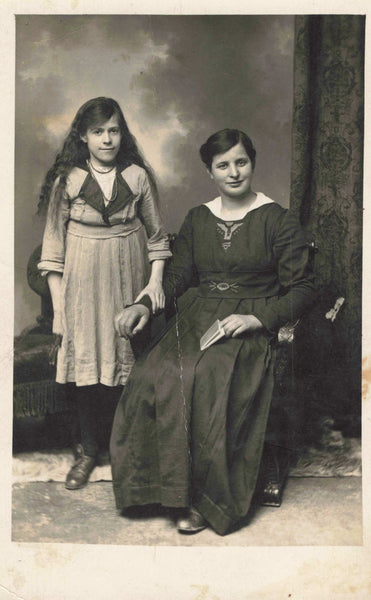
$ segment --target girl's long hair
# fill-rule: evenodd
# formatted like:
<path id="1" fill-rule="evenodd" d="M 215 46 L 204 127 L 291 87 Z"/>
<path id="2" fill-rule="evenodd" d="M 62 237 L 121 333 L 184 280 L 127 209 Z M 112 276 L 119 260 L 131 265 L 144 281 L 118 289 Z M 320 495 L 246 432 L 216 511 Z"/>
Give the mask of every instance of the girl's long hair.
<path id="1" fill-rule="evenodd" d="M 113 115 L 117 115 L 121 134 L 121 142 L 119 151 L 116 157 L 117 165 L 127 166 L 131 164 L 135 164 L 145 169 L 154 192 L 157 196 L 157 189 L 153 172 L 139 151 L 134 137 L 130 132 L 119 104 L 113 98 L 99 97 L 88 101 L 80 107 L 73 121 L 69 132 L 65 140 L 61 151 L 57 154 L 54 164 L 48 171 L 42 185 L 37 211 L 39 215 L 45 214 L 49 205 L 52 188 L 55 180 L 59 177 L 59 183 L 56 193 L 56 200 L 53 204 L 53 211 L 57 209 L 58 199 L 62 196 L 65 189 L 67 176 L 73 167 L 84 164 L 89 157 L 89 152 L 86 144 L 81 140 L 81 136 L 86 134 L 88 129 L 108 121 Z"/>

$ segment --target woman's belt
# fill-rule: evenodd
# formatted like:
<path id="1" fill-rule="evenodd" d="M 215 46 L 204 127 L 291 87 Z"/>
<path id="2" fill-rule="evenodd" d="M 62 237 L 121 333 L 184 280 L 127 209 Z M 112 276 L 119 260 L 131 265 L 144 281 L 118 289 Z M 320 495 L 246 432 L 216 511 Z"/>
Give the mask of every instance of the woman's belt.
<path id="1" fill-rule="evenodd" d="M 255 282 L 248 283 L 230 279 L 226 280 L 221 278 L 216 278 L 200 283 L 197 289 L 197 294 L 203 297 L 224 298 L 261 298 L 279 295 L 279 284 L 270 280 L 269 285 L 265 285 L 260 282 Z"/>
<path id="2" fill-rule="evenodd" d="M 75 236 L 98 239 L 105 239 L 115 237 L 124 237 L 129 235 L 143 227 L 142 223 L 138 218 L 128 223 L 121 223 L 115 224 L 110 227 L 103 225 L 88 224 L 77 221 L 71 220 L 68 223 L 67 233 Z"/>

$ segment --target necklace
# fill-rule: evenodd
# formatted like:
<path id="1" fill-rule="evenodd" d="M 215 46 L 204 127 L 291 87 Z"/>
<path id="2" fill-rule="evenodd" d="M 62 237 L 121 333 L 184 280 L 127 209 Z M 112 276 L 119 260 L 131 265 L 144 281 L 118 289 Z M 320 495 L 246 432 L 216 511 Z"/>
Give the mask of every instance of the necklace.
<path id="1" fill-rule="evenodd" d="M 89 168 L 90 168 L 94 171 L 100 174 L 107 174 L 111 172 L 115 167 L 117 165 L 114 165 L 107 170 L 100 170 L 95 167 L 94 166 L 90 160 L 87 161 Z"/>
<path id="2" fill-rule="evenodd" d="M 91 165 L 90 161 L 88 161 L 88 165 L 90 170 L 91 175 L 97 184 L 101 192 L 104 203 L 104 204 L 107 208 L 107 205 L 113 202 L 116 198 L 118 190 L 117 183 L 117 178 L 115 177 L 113 182 L 113 186 L 110 198 L 107 197 L 104 192 L 100 184 L 93 171 L 96 170 L 100 175 L 105 174 L 111 172 L 115 166 L 109 171 L 103 173 L 95 169 L 91 169 L 92 165 Z"/>

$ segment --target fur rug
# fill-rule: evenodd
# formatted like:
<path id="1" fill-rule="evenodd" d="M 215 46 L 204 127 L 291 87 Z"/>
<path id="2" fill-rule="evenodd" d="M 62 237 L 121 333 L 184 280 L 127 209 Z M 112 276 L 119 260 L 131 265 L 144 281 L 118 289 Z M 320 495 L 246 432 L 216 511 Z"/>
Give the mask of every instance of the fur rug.
<path id="1" fill-rule="evenodd" d="M 360 440 L 355 438 L 343 438 L 341 434 L 333 437 L 318 448 L 309 448 L 302 454 L 297 463 L 290 471 L 290 477 L 328 477 L 361 476 L 361 447 Z M 72 465 L 74 460 L 72 452 L 67 450 L 52 450 L 17 453 L 13 458 L 13 483 L 42 482 L 64 482 L 67 473 Z M 106 454 L 99 457 L 99 464 L 91 473 L 90 481 L 112 481 L 108 455 Z"/>
<path id="2" fill-rule="evenodd" d="M 318 448 L 308 448 L 299 459 L 295 467 L 290 470 L 290 477 L 332 477 L 355 476 L 361 476 L 361 464 L 362 460 L 361 451 L 361 444 L 359 438 L 342 438 L 342 443 L 338 445 L 328 446 L 322 446 Z"/>
<path id="3" fill-rule="evenodd" d="M 64 482 L 67 474 L 71 467 L 74 461 L 74 457 L 72 451 L 66 450 L 49 450 L 47 451 L 39 451 L 25 452 L 17 454 L 13 457 L 13 483 L 42 482 L 47 482 L 51 481 L 60 482 Z M 93 471 L 90 477 L 90 481 L 111 481 L 112 478 L 108 455 L 99 456 L 99 463 Z"/>

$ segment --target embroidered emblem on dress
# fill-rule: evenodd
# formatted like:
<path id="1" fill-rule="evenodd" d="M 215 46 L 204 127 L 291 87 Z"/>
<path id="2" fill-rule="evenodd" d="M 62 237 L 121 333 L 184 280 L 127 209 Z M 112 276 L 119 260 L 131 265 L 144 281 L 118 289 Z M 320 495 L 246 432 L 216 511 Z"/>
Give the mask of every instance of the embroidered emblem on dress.
<path id="1" fill-rule="evenodd" d="M 238 283 L 234 282 L 230 284 L 226 282 L 221 282 L 209 281 L 208 285 L 211 291 L 217 290 L 222 292 L 230 290 L 236 293 L 238 292 L 239 287 L 240 287 Z"/>
<path id="2" fill-rule="evenodd" d="M 219 223 L 218 221 L 217 225 L 219 229 L 218 232 L 223 236 L 223 240 L 222 246 L 225 251 L 231 246 L 232 237 L 243 224 L 244 223 L 237 223 L 231 222 Z"/>

